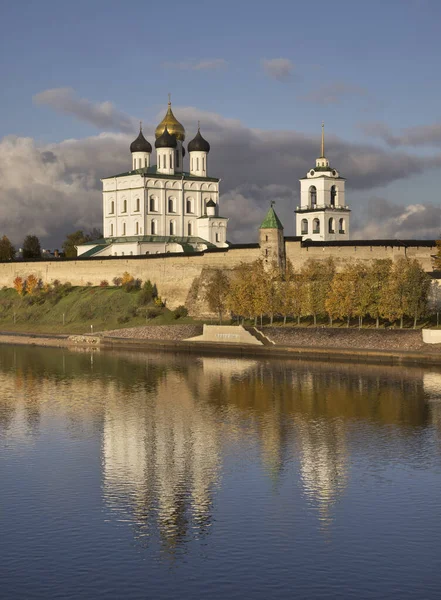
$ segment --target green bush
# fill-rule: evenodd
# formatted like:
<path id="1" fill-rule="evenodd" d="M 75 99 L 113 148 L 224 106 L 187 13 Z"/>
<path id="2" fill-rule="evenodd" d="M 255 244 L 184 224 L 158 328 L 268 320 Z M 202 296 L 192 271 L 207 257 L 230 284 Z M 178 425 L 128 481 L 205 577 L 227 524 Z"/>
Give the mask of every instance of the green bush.
<path id="1" fill-rule="evenodd" d="M 178 306 L 173 312 L 173 315 L 175 319 L 180 319 L 178 318 L 186 317 L 188 314 L 188 310 L 185 306 L 181 305 L 182 306 Z"/>
<path id="2" fill-rule="evenodd" d="M 150 307 L 146 309 L 146 317 L 149 319 L 153 319 L 159 316 L 162 312 L 160 308 L 158 307 Z"/>

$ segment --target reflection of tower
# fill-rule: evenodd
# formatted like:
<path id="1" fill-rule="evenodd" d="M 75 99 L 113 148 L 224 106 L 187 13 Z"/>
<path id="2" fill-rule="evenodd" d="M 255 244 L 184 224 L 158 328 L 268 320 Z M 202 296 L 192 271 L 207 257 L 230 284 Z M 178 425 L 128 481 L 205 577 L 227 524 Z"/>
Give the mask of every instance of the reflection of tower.
<path id="1" fill-rule="evenodd" d="M 347 465 L 344 424 L 342 419 L 333 419 L 307 420 L 300 417 L 297 421 L 298 435 L 300 443 L 301 476 L 305 493 L 317 505 L 324 520 L 329 520 L 329 510 L 346 483 L 347 471 Z"/>
<path id="2" fill-rule="evenodd" d="M 219 476 L 219 439 L 216 422 L 211 408 L 197 403 L 188 388 L 185 378 L 181 374 L 170 371 L 159 383 L 154 395 L 131 394 L 129 400 L 116 394 L 108 396 L 104 426 L 104 490 L 106 501 L 113 509 L 130 512 L 140 536 L 148 535 L 152 528 L 158 527 L 162 542 L 168 551 L 173 552 L 188 535 L 190 529 L 197 534 L 203 533 L 210 522 L 213 489 Z"/>

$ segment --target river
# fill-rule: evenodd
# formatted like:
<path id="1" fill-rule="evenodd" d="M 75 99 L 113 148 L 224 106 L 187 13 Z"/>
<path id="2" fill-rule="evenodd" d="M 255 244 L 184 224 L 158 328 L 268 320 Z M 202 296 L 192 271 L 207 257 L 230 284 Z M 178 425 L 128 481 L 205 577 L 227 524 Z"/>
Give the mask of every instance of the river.
<path id="1" fill-rule="evenodd" d="M 348 598 L 439 599 L 441 580 L 441 370 L 271 360 L 204 357 L 140 352 L 79 352 L 48 348 L 0 346 L 0 593 L 7 599 L 139 599 L 143 598 L 234 599 Z"/>

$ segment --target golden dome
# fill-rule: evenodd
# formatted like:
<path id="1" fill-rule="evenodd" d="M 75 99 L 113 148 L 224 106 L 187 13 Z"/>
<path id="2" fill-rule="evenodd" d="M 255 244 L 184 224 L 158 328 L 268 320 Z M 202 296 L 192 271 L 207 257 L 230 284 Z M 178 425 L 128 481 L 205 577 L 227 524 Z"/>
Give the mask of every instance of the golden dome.
<path id="1" fill-rule="evenodd" d="M 161 136 L 167 126 L 168 133 L 175 135 L 176 139 L 182 142 L 185 140 L 185 130 L 181 123 L 176 119 L 172 111 L 171 107 L 171 103 L 169 100 L 167 112 L 164 118 L 161 122 L 157 127 L 155 131 L 155 137 L 157 138 Z"/>

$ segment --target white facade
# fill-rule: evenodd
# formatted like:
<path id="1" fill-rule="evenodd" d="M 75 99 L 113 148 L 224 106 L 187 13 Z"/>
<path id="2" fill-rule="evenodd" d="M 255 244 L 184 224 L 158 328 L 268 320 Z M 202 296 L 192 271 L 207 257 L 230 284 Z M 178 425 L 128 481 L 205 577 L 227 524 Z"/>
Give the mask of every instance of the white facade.
<path id="1" fill-rule="evenodd" d="M 296 211 L 296 234 L 304 239 L 316 241 L 340 241 L 349 239 L 350 226 L 350 210 L 345 201 L 345 179 L 340 176 L 337 170 L 333 169 L 324 155 L 324 135 L 322 129 L 322 150 L 321 155 L 316 161 L 316 167 L 308 172 L 305 178 L 300 179 L 300 205 Z"/>
<path id="2" fill-rule="evenodd" d="M 227 219 L 219 215 L 219 179 L 207 176 L 207 159 L 209 144 L 203 140 L 207 147 L 207 151 L 190 152 L 190 158 L 184 159 L 185 151 L 183 145 L 185 134 L 184 128 L 174 117 L 170 104 L 165 118 L 156 131 L 156 165 L 151 165 L 151 147 L 140 131 L 139 137 L 133 142 L 131 171 L 103 179 L 103 239 L 77 247 L 78 255 L 97 256 L 134 255 L 169 252 L 181 252 L 204 249 L 210 246 L 227 247 Z M 190 170 L 185 169 L 184 160 L 189 162 Z M 202 139 L 198 130 L 198 140 Z"/>

